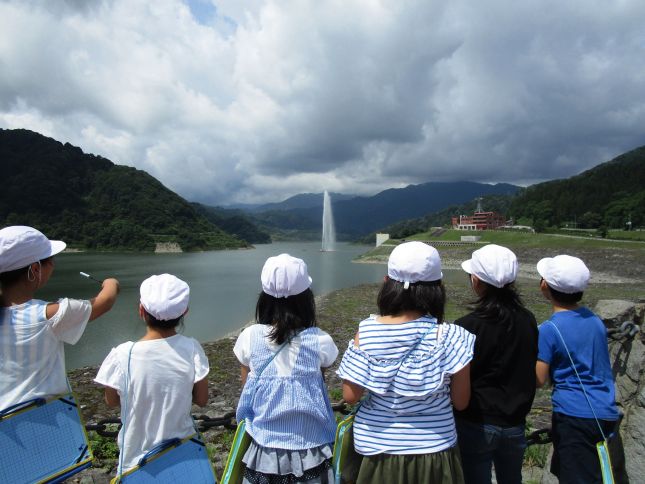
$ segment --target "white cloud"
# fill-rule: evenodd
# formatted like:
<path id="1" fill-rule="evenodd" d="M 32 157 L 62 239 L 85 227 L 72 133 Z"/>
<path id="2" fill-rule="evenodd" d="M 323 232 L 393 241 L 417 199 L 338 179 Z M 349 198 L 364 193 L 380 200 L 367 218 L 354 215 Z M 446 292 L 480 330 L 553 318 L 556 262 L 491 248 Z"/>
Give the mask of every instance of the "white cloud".
<path id="1" fill-rule="evenodd" d="M 0 127 L 32 129 L 121 163 L 144 169 L 187 199 L 218 203 L 277 200 L 301 192 L 333 191 L 368 194 L 389 187 L 428 181 L 469 180 L 526 183 L 574 174 L 645 142 L 645 97 L 644 34 L 645 3 L 635 0 L 599 4 L 528 0 L 523 3 L 455 1 L 298 0 L 264 1 L 158 0 L 154 2 L 116 0 L 51 2 L 33 1 L 0 1 Z"/>

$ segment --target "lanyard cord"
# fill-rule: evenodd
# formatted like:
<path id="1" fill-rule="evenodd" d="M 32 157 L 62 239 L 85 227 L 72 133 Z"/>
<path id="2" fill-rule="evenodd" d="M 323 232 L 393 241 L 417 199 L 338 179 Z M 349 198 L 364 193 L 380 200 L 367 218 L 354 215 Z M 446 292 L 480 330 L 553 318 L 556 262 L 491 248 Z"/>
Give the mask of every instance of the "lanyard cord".
<path id="1" fill-rule="evenodd" d="M 126 377 L 124 387 L 123 398 L 123 402 L 121 410 L 122 421 L 120 454 L 119 463 L 119 477 L 118 482 L 121 482 L 123 471 L 124 444 L 125 440 L 126 424 L 128 392 L 129 388 L 130 370 L 130 365 L 132 352 L 134 347 L 135 343 L 133 342 L 129 350 L 127 364 Z"/>
<path id="2" fill-rule="evenodd" d="M 604 433 L 602 429 L 599 421 L 583 384 L 567 346 L 561 333 L 555 323 L 549 320 L 548 322 L 554 327 L 560 339 L 569 358 L 572 367 L 577 377 L 587 402 L 591 410 L 600 432 L 604 441 L 607 441 L 607 438 Z"/>

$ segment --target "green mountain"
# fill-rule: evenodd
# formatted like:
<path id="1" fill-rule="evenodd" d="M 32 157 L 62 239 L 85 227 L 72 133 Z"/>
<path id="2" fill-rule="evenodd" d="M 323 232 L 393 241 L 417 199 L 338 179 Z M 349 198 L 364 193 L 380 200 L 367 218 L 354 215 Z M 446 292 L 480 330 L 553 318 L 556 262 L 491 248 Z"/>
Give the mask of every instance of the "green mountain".
<path id="1" fill-rule="evenodd" d="M 561 180 L 555 180 L 533 185 L 523 190 L 511 201 L 510 213 L 517 220 L 524 218 L 537 227 L 561 226 L 573 223 L 580 228 L 596 228 L 602 225 L 613 228 L 624 228 L 631 216 L 632 227 L 645 226 L 645 214 L 643 210 L 645 206 L 645 145 L 623 154 L 611 160 L 570 178 Z"/>
<path id="2" fill-rule="evenodd" d="M 208 206 L 197 203 L 191 203 L 195 210 L 206 218 L 211 222 L 227 232 L 251 244 L 260 244 L 271 243 L 271 235 L 257 226 L 240 210 L 230 209 Z"/>
<path id="3" fill-rule="evenodd" d="M 3 183 L 0 193 L 0 222 L 1 226 L 22 224 L 34 226 L 51 238 L 62 239 L 72 246 L 102 250 L 154 250 L 156 242 L 176 242 L 185 250 L 198 250 L 247 247 L 246 242 L 222 230 L 197 212 L 191 204 L 168 189 L 146 172 L 129 167 L 117 165 L 102 157 L 84 153 L 80 148 L 59 142 L 28 130 L 0 130 L 0 167 Z"/>
<path id="4" fill-rule="evenodd" d="M 482 197 L 483 210 L 500 212 L 520 224 L 533 225 L 538 231 L 550 227 L 565 227 L 574 224 L 579 228 L 597 228 L 604 226 L 611 228 L 624 228 L 627 221 L 631 220 L 633 228 L 645 226 L 645 215 L 642 210 L 645 205 L 645 147 L 640 147 L 568 179 L 555 180 L 533 185 L 510 195 L 488 195 Z M 473 213 L 478 202 L 474 199 L 466 203 L 452 205 L 444 209 L 419 217 L 399 221 L 381 228 L 379 232 L 389 233 L 392 238 L 404 238 L 436 226 L 448 226 L 453 215 Z M 374 243 L 374 232 L 361 239 L 367 243 Z"/>

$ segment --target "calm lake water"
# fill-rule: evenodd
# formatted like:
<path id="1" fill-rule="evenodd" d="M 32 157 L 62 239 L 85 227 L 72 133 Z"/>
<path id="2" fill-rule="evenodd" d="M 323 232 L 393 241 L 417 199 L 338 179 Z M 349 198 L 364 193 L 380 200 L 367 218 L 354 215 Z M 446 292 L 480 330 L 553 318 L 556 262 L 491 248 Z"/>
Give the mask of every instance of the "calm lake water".
<path id="1" fill-rule="evenodd" d="M 166 254 L 127 254 L 77 253 L 61 254 L 56 257 L 56 269 L 47 286 L 37 293 L 37 297 L 46 300 L 54 300 L 60 297 L 91 298 L 98 292 L 98 284 L 79 275 L 80 270 L 98 278 L 115 277 L 121 282 L 121 292 L 115 305 L 109 313 L 89 324 L 80 341 L 74 346 L 66 345 L 66 357 L 68 369 L 100 363 L 112 347 L 128 340 L 138 339 L 144 334 L 145 324 L 138 318 L 139 284 L 151 274 L 170 273 L 188 282 L 191 289 L 190 309 L 185 319 L 184 334 L 202 341 L 210 341 L 223 337 L 240 328 L 253 319 L 256 300 L 261 289 L 260 272 L 266 258 L 286 252 L 306 260 L 313 282 L 312 289 L 315 295 L 322 295 L 341 288 L 381 281 L 386 271 L 385 265 L 351 263 L 352 259 L 370 247 L 338 243 L 335 252 L 320 252 L 320 242 L 312 243 L 276 243 L 258 246 L 252 250 L 219 251 L 196 253 Z"/>

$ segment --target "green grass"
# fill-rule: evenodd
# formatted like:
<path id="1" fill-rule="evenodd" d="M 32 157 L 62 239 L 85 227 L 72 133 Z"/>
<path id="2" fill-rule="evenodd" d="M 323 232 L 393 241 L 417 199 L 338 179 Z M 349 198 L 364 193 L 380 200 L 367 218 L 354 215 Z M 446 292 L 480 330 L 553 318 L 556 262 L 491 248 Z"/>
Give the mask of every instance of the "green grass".
<path id="1" fill-rule="evenodd" d="M 90 447 L 95 458 L 101 460 L 117 460 L 119 456 L 119 450 L 115 437 L 104 437 L 93 431 L 89 431 L 88 436 Z"/>
<path id="2" fill-rule="evenodd" d="M 613 230 L 609 230 L 608 238 L 611 238 L 640 241 L 645 242 L 645 231 L 635 231 Z"/>
<path id="3" fill-rule="evenodd" d="M 429 232 L 420 233 L 407 238 L 406 240 L 439 241 L 460 241 L 462 236 L 472 235 L 481 236 L 480 242 L 487 243 L 493 243 L 513 248 L 514 246 L 564 249 L 571 248 L 610 248 L 622 243 L 616 240 L 587 237 L 572 237 L 555 234 L 535 233 L 515 231 L 483 231 L 471 232 L 455 230 L 448 230 L 439 237 L 431 237 Z M 645 250 L 645 232 L 610 231 L 610 236 L 615 233 L 623 238 L 629 237 L 622 234 L 628 234 L 634 240 L 643 242 L 642 246 L 638 244 L 642 250 Z"/>

